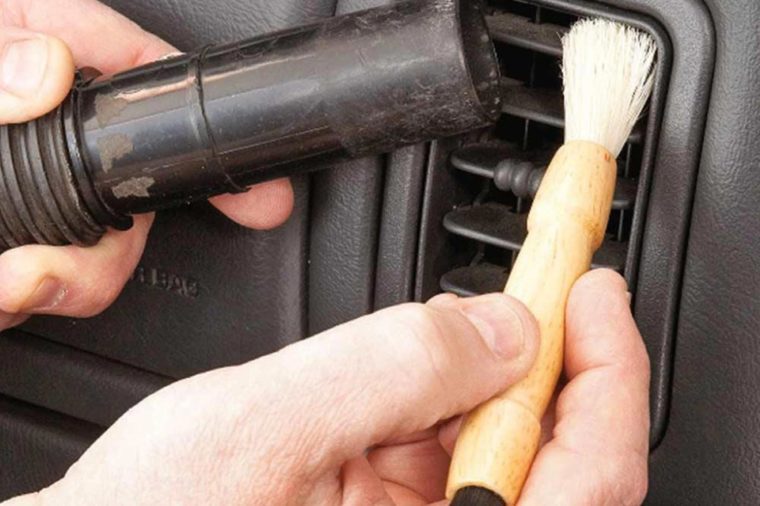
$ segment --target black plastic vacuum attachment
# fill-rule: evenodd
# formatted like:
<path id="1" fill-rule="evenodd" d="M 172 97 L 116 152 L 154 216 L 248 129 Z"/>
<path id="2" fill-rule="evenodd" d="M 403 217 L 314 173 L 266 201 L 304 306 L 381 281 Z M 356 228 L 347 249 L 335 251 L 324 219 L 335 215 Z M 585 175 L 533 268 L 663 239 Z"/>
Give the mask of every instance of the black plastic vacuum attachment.
<path id="1" fill-rule="evenodd" d="M 401 146 L 481 128 L 493 122 L 500 114 L 499 67 L 478 0 L 419 0 L 334 18 L 325 22 L 171 58 L 107 78 L 81 77 L 62 107 L 34 122 L 0 127 L 0 246 L 7 248 L 29 243 L 90 245 L 96 243 L 107 228 L 128 229 L 132 224 L 131 215 L 171 207 L 228 192 L 239 192 L 256 183 L 309 170 L 346 159 L 390 151 Z"/>

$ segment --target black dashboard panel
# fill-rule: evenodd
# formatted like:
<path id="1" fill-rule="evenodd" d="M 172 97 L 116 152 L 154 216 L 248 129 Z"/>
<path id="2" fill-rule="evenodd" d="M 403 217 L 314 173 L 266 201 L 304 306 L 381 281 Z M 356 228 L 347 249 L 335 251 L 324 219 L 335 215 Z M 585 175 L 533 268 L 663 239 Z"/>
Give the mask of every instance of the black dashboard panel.
<path id="1" fill-rule="evenodd" d="M 158 217 L 140 265 L 117 302 L 100 316 L 87 320 L 47 317 L 33 318 L 22 328 L 30 333 L 162 375 L 179 378 L 212 368 L 241 362 L 275 350 L 305 336 L 306 306 L 305 289 L 308 212 L 308 182 L 303 179 L 295 182 L 298 205 L 291 219 L 283 228 L 270 232 L 251 231 L 233 223 L 207 204 L 196 205 L 186 209 L 161 213 Z"/>
<path id="2" fill-rule="evenodd" d="M 2 464 L 0 468 L 0 500 L 22 493 L 41 489 L 62 476 L 66 470 L 102 432 L 102 428 L 85 422 L 0 395 L 0 443 Z"/>
<path id="3" fill-rule="evenodd" d="M 62 345 L 16 330 L 9 330 L 0 334 L 0 354 L 3 366 L 0 370 L 0 382 L 2 394 L 101 426 L 109 426 L 130 407 L 148 395 L 170 383 L 169 378 L 150 373 L 86 352 Z"/>
<path id="4" fill-rule="evenodd" d="M 752 505 L 760 503 L 760 256 L 760 133 L 760 3 L 754 0 L 707 0 L 716 30 L 717 53 L 715 75 L 688 240 L 682 295 L 680 300 L 670 420 L 665 438 L 652 458 L 650 495 L 652 504 L 731 504 Z"/>

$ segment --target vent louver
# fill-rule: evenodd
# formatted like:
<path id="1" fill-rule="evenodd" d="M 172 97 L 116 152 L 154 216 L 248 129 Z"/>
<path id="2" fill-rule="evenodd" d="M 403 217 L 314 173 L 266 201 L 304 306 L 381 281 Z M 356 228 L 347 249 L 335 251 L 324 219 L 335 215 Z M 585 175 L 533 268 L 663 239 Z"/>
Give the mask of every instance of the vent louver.
<path id="1" fill-rule="evenodd" d="M 489 4 L 489 26 L 497 47 L 503 71 L 503 114 L 496 128 L 475 142 L 466 143 L 451 154 L 448 167 L 465 186 L 477 188 L 471 203 L 456 208 L 445 215 L 442 226 L 452 236 L 471 243 L 465 247 L 475 252 L 469 264 L 454 267 L 440 278 L 440 288 L 465 296 L 501 290 L 527 233 L 526 224 L 528 211 L 546 166 L 563 139 L 563 104 L 559 66 L 561 54 L 560 37 L 578 17 L 531 3 L 492 0 Z M 643 147 L 646 142 L 642 120 L 632 134 L 618 161 L 619 173 L 612 213 L 605 242 L 593 260 L 593 267 L 606 267 L 624 273 L 628 255 L 628 241 L 632 232 L 633 211 L 637 195 Z"/>

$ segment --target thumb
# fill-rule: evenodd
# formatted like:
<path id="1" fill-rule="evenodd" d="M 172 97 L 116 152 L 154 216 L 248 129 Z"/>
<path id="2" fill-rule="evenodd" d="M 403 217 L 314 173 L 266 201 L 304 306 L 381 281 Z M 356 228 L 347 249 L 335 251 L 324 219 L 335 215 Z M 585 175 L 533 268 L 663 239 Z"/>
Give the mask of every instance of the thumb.
<path id="1" fill-rule="evenodd" d="M 265 405 L 289 422 L 284 440 L 297 445 L 295 449 L 315 457 L 312 466 L 318 469 L 339 465 L 374 445 L 431 427 L 440 421 L 469 410 L 498 393 L 527 374 L 538 347 L 538 330 L 532 315 L 515 299 L 499 294 L 460 300 L 451 294 L 439 297 L 426 304 L 409 304 L 385 310 L 338 327 L 314 338 L 285 349 L 264 361 L 256 361 L 240 371 L 257 384 L 277 385 L 270 392 L 266 389 L 259 390 L 260 398 L 250 406 Z"/>
<path id="2" fill-rule="evenodd" d="M 72 86 L 74 75 L 74 64 L 70 49 L 59 39 L 16 27 L 4 27 L 0 33 L 0 123 L 17 123 L 27 121 L 43 115 L 55 108 L 65 97 Z"/>

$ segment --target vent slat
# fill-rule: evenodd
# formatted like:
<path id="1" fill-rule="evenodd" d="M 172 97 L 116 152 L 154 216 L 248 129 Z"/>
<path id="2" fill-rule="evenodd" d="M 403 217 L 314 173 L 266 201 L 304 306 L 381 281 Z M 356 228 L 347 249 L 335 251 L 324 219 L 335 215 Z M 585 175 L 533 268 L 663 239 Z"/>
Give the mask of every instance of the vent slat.
<path id="1" fill-rule="evenodd" d="M 561 56 L 561 36 L 569 30 L 565 27 L 548 23 L 537 24 L 524 17 L 505 12 L 489 16 L 487 20 L 491 35 L 495 40 L 534 51 L 555 56 Z"/>
<path id="2" fill-rule="evenodd" d="M 450 212 L 444 217 L 444 227 L 451 233 L 501 248 L 512 250 L 519 250 L 527 233 L 527 214 L 515 214 L 505 205 L 494 203 L 488 203 L 481 205 L 461 208 Z"/>
<path id="3" fill-rule="evenodd" d="M 521 249 L 523 241 L 527 234 L 527 214 L 515 214 L 505 205 L 494 203 L 461 208 L 448 213 L 444 219 L 444 227 L 451 233 L 500 248 L 517 251 Z M 621 272 L 625 263 L 627 247 L 627 243 L 606 240 L 593 258 L 592 268 L 606 267 Z"/>
<path id="4" fill-rule="evenodd" d="M 521 81 L 509 78 L 502 78 L 501 88 L 503 104 L 502 109 L 504 113 L 550 125 L 559 128 L 564 128 L 564 106 L 562 93 L 557 90 L 526 87 Z"/>
<path id="5" fill-rule="evenodd" d="M 487 143 L 467 146 L 455 152 L 451 159 L 452 166 L 460 170 L 486 178 L 495 179 L 496 172 L 505 168 L 499 168 L 499 164 L 506 160 L 513 160 L 517 162 L 528 161 L 540 166 L 547 164 L 553 153 L 549 151 L 522 151 L 516 145 L 507 143 Z M 620 177 L 617 181 L 612 207 L 616 210 L 629 210 L 634 206 L 637 190 L 637 181 Z M 536 195 L 532 192 L 531 199 Z"/>
<path id="6" fill-rule="evenodd" d="M 450 155 L 450 168 L 469 174 L 456 176 L 455 184 L 461 183 L 471 197 L 471 205 L 446 213 L 443 219 L 444 228 L 453 239 L 450 247 L 461 248 L 464 241 L 477 245 L 475 256 L 467 267 L 458 262 L 440 277 L 439 284 L 443 290 L 466 296 L 501 291 L 505 285 L 516 252 L 520 250 L 527 235 L 527 213 L 548 164 L 562 140 L 562 131 L 565 127 L 560 67 L 562 54 L 561 39 L 577 16 L 564 13 L 540 2 L 518 0 L 501 2 L 488 1 L 491 10 L 487 23 L 506 73 L 501 83 L 502 103 L 502 119 L 487 138 L 456 150 Z M 620 167 L 607 237 L 593 259 L 593 268 L 606 267 L 622 273 L 625 269 L 632 216 L 639 190 L 636 178 L 646 135 L 646 121 L 637 124 L 619 161 Z"/>
<path id="7" fill-rule="evenodd" d="M 564 128 L 564 99 L 561 91 L 554 89 L 532 88 L 526 86 L 521 81 L 504 77 L 501 82 L 502 106 L 502 111 L 507 114 L 531 120 L 558 128 Z M 628 140 L 633 143 L 640 143 L 642 138 L 642 125 L 637 124 Z"/>
<path id="8" fill-rule="evenodd" d="M 503 290 L 507 280 L 508 272 L 504 267 L 483 263 L 478 265 L 459 268 L 444 274 L 441 279 L 440 284 L 442 290 L 466 297 L 488 293 L 499 292 Z"/>
<path id="9" fill-rule="evenodd" d="M 530 161 L 537 164 L 542 163 L 547 164 L 553 155 L 553 151 L 549 150 L 535 151 L 525 151 L 515 144 L 503 142 L 488 142 L 490 143 L 471 144 L 460 149 L 452 154 L 451 163 L 457 169 L 483 177 L 493 179 L 496 168 L 502 160 L 511 159 L 516 159 Z"/>

